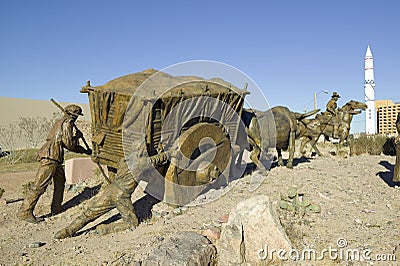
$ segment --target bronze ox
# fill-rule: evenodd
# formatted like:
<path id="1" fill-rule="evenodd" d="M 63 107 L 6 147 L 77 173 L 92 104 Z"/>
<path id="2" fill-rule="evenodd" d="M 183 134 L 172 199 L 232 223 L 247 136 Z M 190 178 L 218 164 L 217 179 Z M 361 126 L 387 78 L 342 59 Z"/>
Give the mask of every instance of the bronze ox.
<path id="1" fill-rule="evenodd" d="M 248 110 L 244 109 L 242 113 L 242 120 L 246 127 L 247 136 L 251 151 L 250 158 L 261 170 L 263 168 L 259 161 L 261 151 L 265 151 L 275 146 L 278 156 L 278 165 L 283 167 L 282 150 L 289 150 L 289 158 L 286 166 L 289 168 L 293 168 L 293 161 L 295 149 L 295 139 L 300 137 L 300 131 L 298 127 L 305 118 L 319 112 L 319 109 L 303 114 L 290 111 L 287 107 L 281 106 L 277 106 L 265 112 Z"/>
<path id="2" fill-rule="evenodd" d="M 305 155 L 305 144 L 310 143 L 313 148 L 318 155 L 320 156 L 324 155 L 318 149 L 316 144 L 320 136 L 324 134 L 326 141 L 333 137 L 334 127 L 333 125 L 335 122 L 338 129 L 339 143 L 347 142 L 350 147 L 350 157 L 353 153 L 353 148 L 352 135 L 349 134 L 350 129 L 350 125 L 354 115 L 360 114 L 364 110 L 367 108 L 367 105 L 361 102 L 351 100 L 341 107 L 335 117 L 327 115 L 318 115 L 313 119 L 305 119 L 299 120 L 298 128 L 300 132 L 300 137 L 303 137 L 300 148 L 300 152 Z"/>

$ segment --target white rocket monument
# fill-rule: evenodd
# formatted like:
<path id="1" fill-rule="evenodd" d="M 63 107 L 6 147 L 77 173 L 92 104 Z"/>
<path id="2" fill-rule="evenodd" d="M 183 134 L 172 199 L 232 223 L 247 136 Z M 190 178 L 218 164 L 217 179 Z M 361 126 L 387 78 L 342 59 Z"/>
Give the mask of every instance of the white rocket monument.
<path id="1" fill-rule="evenodd" d="M 365 57 L 365 79 L 364 84 L 365 102 L 367 106 L 366 115 L 366 134 L 375 134 L 376 132 L 377 124 L 376 119 L 375 96 L 374 70 L 373 67 L 373 57 L 369 46 L 368 46 Z"/>

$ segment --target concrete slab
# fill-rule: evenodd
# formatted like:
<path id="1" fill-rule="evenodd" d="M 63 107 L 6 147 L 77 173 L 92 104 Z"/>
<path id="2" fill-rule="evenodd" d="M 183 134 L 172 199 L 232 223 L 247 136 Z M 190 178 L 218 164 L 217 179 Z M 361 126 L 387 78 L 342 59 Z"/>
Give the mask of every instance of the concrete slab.
<path id="1" fill-rule="evenodd" d="M 66 183 L 69 184 L 75 184 L 81 181 L 87 180 L 87 179 L 91 178 L 96 177 L 97 173 L 101 175 L 98 169 L 98 166 L 88 157 L 86 158 L 75 158 L 65 161 L 65 167 Z M 103 166 L 103 168 L 107 175 L 107 170 L 105 166 Z"/>

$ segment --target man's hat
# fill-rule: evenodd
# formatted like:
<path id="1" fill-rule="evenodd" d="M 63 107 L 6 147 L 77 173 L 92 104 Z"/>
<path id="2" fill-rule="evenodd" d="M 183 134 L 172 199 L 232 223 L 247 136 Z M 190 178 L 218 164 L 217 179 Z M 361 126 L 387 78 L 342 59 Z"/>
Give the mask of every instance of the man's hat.
<path id="1" fill-rule="evenodd" d="M 332 98 L 340 98 L 340 96 L 337 92 L 333 92 Z"/>
<path id="2" fill-rule="evenodd" d="M 66 106 L 65 109 L 66 112 L 71 115 L 82 116 L 83 116 L 82 109 L 80 106 L 73 104 Z"/>

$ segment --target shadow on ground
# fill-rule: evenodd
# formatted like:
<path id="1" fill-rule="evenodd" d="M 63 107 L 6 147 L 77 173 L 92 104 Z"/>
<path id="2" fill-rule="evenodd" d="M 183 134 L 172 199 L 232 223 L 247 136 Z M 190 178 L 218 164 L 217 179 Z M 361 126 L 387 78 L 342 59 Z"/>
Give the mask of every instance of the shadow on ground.
<path id="1" fill-rule="evenodd" d="M 65 211 L 73 207 L 78 205 L 84 201 L 85 201 L 91 198 L 97 194 L 100 190 L 101 186 L 101 184 L 100 184 L 93 187 L 85 187 L 83 191 L 65 203 L 63 205 L 63 211 Z"/>
<path id="2" fill-rule="evenodd" d="M 151 218 L 152 218 L 152 214 L 151 209 L 152 211 L 153 206 L 160 202 L 161 201 L 148 194 L 146 194 L 146 195 L 139 199 L 133 203 L 134 210 L 138 218 L 140 224 L 141 223 Z M 109 224 L 117 221 L 121 219 L 121 215 L 118 213 L 111 217 L 92 227 L 82 231 L 79 232 L 75 235 L 79 235 L 84 234 L 95 229 L 98 225 L 103 224 Z"/>
<path id="3" fill-rule="evenodd" d="M 293 161 L 293 167 L 294 167 L 302 163 L 310 162 L 311 161 L 309 160 L 314 158 L 310 158 L 302 156 L 303 157 L 298 158 L 294 158 Z M 274 161 L 271 166 L 271 169 L 277 167 L 279 167 L 278 162 L 276 161 Z M 284 166 L 288 165 L 287 164 L 288 160 L 286 159 L 283 160 Z"/>
<path id="4" fill-rule="evenodd" d="M 389 187 L 400 186 L 400 182 L 393 182 L 394 166 L 395 165 L 393 165 L 387 161 L 380 161 L 379 164 L 385 167 L 388 171 L 381 171 L 376 174 L 378 176 L 386 183 Z"/>

